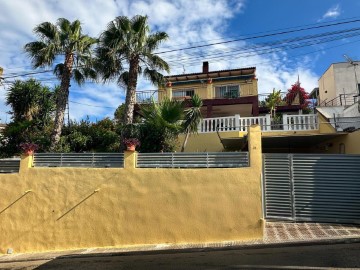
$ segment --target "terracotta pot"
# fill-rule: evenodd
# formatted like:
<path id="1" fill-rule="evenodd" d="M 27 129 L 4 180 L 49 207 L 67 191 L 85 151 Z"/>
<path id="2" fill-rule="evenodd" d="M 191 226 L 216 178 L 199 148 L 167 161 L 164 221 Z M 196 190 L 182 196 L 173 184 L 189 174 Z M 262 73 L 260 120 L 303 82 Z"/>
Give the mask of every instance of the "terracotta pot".
<path id="1" fill-rule="evenodd" d="M 127 145 L 127 150 L 130 151 L 135 151 L 136 146 L 134 145 Z"/>
<path id="2" fill-rule="evenodd" d="M 27 156 L 30 156 L 34 154 L 34 150 L 27 150 L 27 152 L 26 150 L 24 154 Z"/>

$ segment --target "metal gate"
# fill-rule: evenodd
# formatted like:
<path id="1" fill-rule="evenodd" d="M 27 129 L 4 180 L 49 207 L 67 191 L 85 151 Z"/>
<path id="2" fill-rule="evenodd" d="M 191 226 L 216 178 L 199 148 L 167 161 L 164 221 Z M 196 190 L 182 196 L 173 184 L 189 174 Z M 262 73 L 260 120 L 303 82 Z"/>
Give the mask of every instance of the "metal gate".
<path id="1" fill-rule="evenodd" d="M 308 154 L 264 154 L 263 159 L 263 173 L 264 179 L 263 184 L 264 194 L 265 218 L 270 219 L 300 221 L 333 222 L 352 223 L 360 223 L 360 155 L 330 155 Z"/>

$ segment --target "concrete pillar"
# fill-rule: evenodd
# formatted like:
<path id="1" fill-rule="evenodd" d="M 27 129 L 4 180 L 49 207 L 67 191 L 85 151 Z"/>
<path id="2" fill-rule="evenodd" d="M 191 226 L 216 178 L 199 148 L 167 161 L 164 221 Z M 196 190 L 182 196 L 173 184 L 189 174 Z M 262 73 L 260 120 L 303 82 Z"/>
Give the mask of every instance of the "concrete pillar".
<path id="1" fill-rule="evenodd" d="M 170 82 L 169 81 L 166 85 L 165 89 L 166 95 L 166 97 L 170 100 L 172 100 L 172 83 Z"/>
<path id="2" fill-rule="evenodd" d="M 262 171 L 262 146 L 261 133 L 261 129 L 259 125 L 252 125 L 249 127 L 248 138 L 248 146 L 249 150 L 250 166 L 258 171 L 260 178 Z"/>
<path id="3" fill-rule="evenodd" d="M 210 77 L 207 81 L 207 91 L 206 98 L 208 99 L 212 99 L 214 98 L 213 87 L 212 79 Z"/>
<path id="4" fill-rule="evenodd" d="M 124 168 L 127 169 L 135 169 L 136 167 L 137 156 L 137 152 L 135 151 L 124 151 Z"/>
<path id="5" fill-rule="evenodd" d="M 20 171 L 19 169 L 20 174 L 26 173 L 30 167 L 31 168 L 33 165 L 33 155 L 23 155 L 21 156 L 20 167 Z"/>

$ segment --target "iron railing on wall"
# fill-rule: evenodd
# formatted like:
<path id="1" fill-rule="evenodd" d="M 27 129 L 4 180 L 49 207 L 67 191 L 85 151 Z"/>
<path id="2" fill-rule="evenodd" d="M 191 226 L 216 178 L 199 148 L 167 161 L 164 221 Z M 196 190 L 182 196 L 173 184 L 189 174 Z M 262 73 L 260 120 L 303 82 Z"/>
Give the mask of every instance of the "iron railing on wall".
<path id="1" fill-rule="evenodd" d="M 106 168 L 124 168 L 124 153 L 34 153 L 34 161 L 33 163 L 34 167 L 83 167 Z"/>
<path id="2" fill-rule="evenodd" d="M 137 160 L 137 167 L 140 168 L 228 168 L 249 167 L 249 156 L 248 152 L 219 152 L 215 153 L 206 152 L 202 153 L 138 153 Z"/>
<path id="3" fill-rule="evenodd" d="M 0 159 L 0 173 L 18 173 L 20 168 L 20 160 L 19 158 L 15 158 L 13 159 Z"/>

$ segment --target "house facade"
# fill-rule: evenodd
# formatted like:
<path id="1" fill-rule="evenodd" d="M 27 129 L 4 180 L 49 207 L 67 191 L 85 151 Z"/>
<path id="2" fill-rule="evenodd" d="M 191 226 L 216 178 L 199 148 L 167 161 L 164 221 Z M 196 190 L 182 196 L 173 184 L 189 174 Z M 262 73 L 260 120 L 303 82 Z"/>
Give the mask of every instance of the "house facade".
<path id="1" fill-rule="evenodd" d="M 203 116 L 207 118 L 216 117 L 223 117 L 239 113 L 244 116 L 258 116 L 259 112 L 258 108 L 258 91 L 255 67 L 214 71 L 209 71 L 209 62 L 204 62 L 201 73 L 182 74 L 169 76 L 166 77 L 167 83 L 165 89 L 160 89 L 160 97 L 167 97 L 171 99 L 180 99 L 178 100 L 188 99 L 195 94 L 202 98 L 204 105 L 202 109 Z"/>
<path id="2" fill-rule="evenodd" d="M 318 106 L 347 106 L 353 104 L 357 99 L 359 95 L 360 91 L 360 86 L 358 76 L 360 76 L 360 68 L 359 66 L 360 62 L 347 62 L 343 63 L 332 63 L 329 67 L 320 78 L 318 82 L 319 83 L 318 98 Z"/>
<path id="3" fill-rule="evenodd" d="M 202 114 L 203 118 L 199 125 L 197 134 L 191 134 L 185 149 L 186 152 L 211 152 L 234 151 L 244 151 L 248 150 L 247 137 L 249 127 L 254 124 L 260 125 L 262 136 L 262 152 L 267 153 L 360 153 L 360 149 L 352 147 L 354 139 L 358 133 L 352 122 L 347 127 L 345 123 L 350 119 L 344 119 L 350 115 L 343 115 L 336 114 L 337 118 L 333 118 L 333 111 L 337 109 L 334 103 L 323 103 L 319 102 L 313 106 L 311 111 L 303 112 L 300 98 L 296 95 L 290 96 L 285 93 L 281 93 L 281 105 L 276 106 L 276 118 L 270 115 L 269 108 L 265 105 L 268 94 L 259 94 L 255 67 L 214 71 L 209 70 L 209 64 L 204 61 L 201 73 L 182 74 L 166 76 L 167 82 L 166 86 L 151 94 L 160 102 L 165 98 L 183 100 L 190 99 L 193 94 L 199 95 L 203 100 Z M 348 105 L 339 109 L 340 113 L 347 109 L 353 113 L 354 109 Z M 320 87 L 319 99 L 323 98 L 326 93 Z M 179 140 L 179 152 L 181 143 L 185 138 L 181 134 Z M 139 95 L 138 104 L 145 100 Z M 356 120 L 358 116 L 354 115 L 352 121 Z M 300 89 L 300 81 L 296 82 Z"/>

